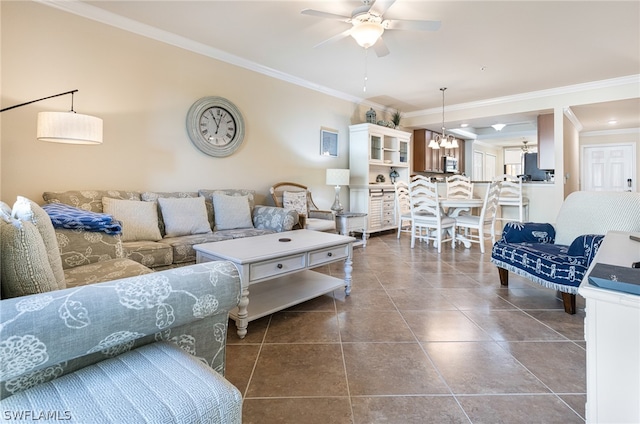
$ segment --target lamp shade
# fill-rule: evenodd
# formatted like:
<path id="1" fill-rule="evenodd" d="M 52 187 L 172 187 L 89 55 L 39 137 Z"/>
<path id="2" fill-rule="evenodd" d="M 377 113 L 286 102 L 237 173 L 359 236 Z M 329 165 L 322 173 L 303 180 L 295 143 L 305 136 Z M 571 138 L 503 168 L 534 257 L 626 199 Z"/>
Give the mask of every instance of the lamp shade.
<path id="1" fill-rule="evenodd" d="M 383 26 L 381 24 L 372 22 L 362 22 L 354 26 L 350 34 L 360 46 L 366 49 L 370 47 L 376 43 L 379 37 L 383 34 L 384 30 Z"/>
<path id="2" fill-rule="evenodd" d="M 101 144 L 103 140 L 103 120 L 93 116 L 78 114 L 74 112 L 39 112 L 37 122 L 37 139 L 43 141 L 73 144 Z"/>
<path id="3" fill-rule="evenodd" d="M 350 180 L 350 169 L 326 169 L 326 184 L 336 186 L 348 185 Z"/>

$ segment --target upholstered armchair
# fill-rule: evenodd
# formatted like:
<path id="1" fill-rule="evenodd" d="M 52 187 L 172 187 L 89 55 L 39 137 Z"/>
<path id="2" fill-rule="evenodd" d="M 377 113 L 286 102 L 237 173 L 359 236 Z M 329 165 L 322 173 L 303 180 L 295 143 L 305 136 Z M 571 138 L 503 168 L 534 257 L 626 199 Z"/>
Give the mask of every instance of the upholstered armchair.
<path id="1" fill-rule="evenodd" d="M 306 186 L 296 183 L 286 182 L 282 182 L 273 185 L 270 189 L 270 193 L 276 206 L 291 210 L 297 210 L 299 217 L 299 226 L 306 229 L 319 231 L 334 232 L 336 231 L 335 217 L 333 211 L 324 210 L 320 210 L 316 205 L 312 198 L 311 192 Z"/>

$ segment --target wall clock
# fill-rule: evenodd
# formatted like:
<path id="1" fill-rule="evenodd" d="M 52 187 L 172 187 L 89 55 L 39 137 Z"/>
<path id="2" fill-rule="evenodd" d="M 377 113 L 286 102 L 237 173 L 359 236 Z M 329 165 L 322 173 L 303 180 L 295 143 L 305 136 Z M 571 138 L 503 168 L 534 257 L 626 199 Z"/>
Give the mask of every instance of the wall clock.
<path id="1" fill-rule="evenodd" d="M 239 110 L 233 103 L 222 97 L 211 96 L 199 99 L 189 109 L 186 121 L 187 130 L 190 138 L 194 145 L 204 153 L 214 157 L 227 157 L 236 151 L 243 141 L 245 129 L 243 117 Z"/>

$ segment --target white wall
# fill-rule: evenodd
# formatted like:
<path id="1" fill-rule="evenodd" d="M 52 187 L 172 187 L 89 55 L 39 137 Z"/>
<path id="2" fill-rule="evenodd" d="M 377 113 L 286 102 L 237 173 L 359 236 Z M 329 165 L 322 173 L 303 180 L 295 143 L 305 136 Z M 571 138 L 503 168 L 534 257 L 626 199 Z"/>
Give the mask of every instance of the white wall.
<path id="1" fill-rule="evenodd" d="M 104 120 L 104 144 L 96 146 L 78 146 L 40 142 L 35 139 L 37 113 L 41 111 L 64 111 L 70 108 L 71 96 L 64 96 L 1 113 L 0 196 L 11 205 L 18 194 L 42 202 L 42 192 L 77 189 L 192 190 L 203 188 L 249 188 L 257 191 L 258 201 L 271 204 L 268 188 L 278 181 L 295 181 L 309 186 L 319 207 L 328 209 L 333 201 L 334 189 L 325 185 L 325 168 L 348 168 L 348 125 L 364 121 L 364 107 L 118 29 L 32 2 L 1 2 L 1 106 L 5 107 L 77 88 L 74 107 L 77 112 L 98 116 Z M 228 158 L 213 158 L 202 153 L 189 141 L 184 120 L 191 104 L 202 96 L 222 96 L 236 104 L 243 114 L 246 124 L 245 140 L 240 149 Z M 335 158 L 320 156 L 320 127 L 334 128 L 339 131 L 339 156 Z M 342 203 L 348 205 L 348 190 L 342 190 Z"/>

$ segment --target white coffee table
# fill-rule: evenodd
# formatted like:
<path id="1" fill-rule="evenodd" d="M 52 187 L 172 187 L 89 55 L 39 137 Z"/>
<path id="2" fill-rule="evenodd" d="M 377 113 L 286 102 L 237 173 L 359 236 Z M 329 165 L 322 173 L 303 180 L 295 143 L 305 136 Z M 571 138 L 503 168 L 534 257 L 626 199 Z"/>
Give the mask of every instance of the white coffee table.
<path id="1" fill-rule="evenodd" d="M 229 313 L 236 323 L 238 336 L 243 339 L 246 334 L 248 322 L 330 292 L 344 286 L 346 295 L 351 293 L 352 256 L 354 237 L 308 230 L 296 230 L 287 232 L 200 244 L 195 246 L 197 263 L 219 260 L 227 260 L 233 262 L 239 270 L 242 286 L 241 298 L 238 307 Z M 339 261 L 344 261 L 344 280 L 310 270 L 312 268 Z"/>

